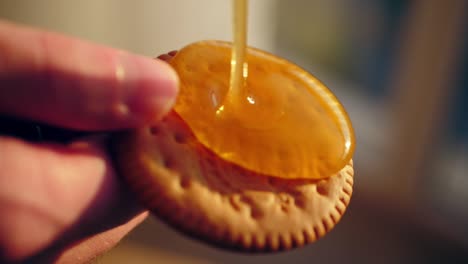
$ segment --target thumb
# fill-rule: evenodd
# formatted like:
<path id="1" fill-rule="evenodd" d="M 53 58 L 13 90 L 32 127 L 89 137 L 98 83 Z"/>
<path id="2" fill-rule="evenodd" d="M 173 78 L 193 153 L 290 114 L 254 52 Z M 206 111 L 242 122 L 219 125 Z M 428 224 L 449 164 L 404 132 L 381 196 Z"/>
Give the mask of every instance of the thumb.
<path id="1" fill-rule="evenodd" d="M 160 60 L 154 60 L 52 33 L 16 25 L 0 20 L 0 115 L 7 115 L 39 121 L 67 128 L 83 130 L 105 130 L 135 127 L 163 115 L 173 106 L 178 90 L 178 76 L 168 64 Z"/>

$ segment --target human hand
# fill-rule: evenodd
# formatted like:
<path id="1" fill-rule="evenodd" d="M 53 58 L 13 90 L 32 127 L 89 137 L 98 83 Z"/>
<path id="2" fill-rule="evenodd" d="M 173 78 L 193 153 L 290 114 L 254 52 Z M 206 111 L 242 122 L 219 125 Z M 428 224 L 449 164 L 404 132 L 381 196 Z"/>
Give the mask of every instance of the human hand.
<path id="1" fill-rule="evenodd" d="M 47 142 L 29 142 L 21 139 L 0 134 L 0 262 L 41 261 L 71 263 L 87 262 L 109 249 L 146 217 L 147 212 L 137 206 L 116 175 L 106 147 L 106 136 L 100 135 L 77 139 L 66 144 Z M 63 128 L 88 132 L 109 131 L 137 127 L 162 116 L 171 108 L 177 93 L 177 76 L 169 66 L 160 60 L 153 60 L 51 33 L 0 21 L 0 115 L 39 122 Z"/>

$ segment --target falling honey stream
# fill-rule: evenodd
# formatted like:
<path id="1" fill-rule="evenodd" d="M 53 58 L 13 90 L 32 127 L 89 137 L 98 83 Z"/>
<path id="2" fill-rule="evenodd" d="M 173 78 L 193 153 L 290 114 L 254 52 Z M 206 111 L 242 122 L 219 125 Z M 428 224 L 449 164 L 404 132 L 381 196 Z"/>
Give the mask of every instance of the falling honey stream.
<path id="1" fill-rule="evenodd" d="M 328 88 L 316 78 L 292 63 L 263 51 L 247 46 L 247 0 L 233 0 L 233 44 L 221 41 L 201 41 L 188 45 L 179 51 L 170 63 L 178 73 L 181 82 L 180 93 L 175 106 L 175 110 L 187 124 L 200 142 L 221 158 L 254 172 L 275 177 L 294 179 L 320 179 L 329 177 L 341 170 L 351 159 L 355 147 L 354 134 L 350 120 L 342 105 Z"/>
<path id="2" fill-rule="evenodd" d="M 242 111 L 236 107 L 241 107 L 243 98 L 242 95 L 242 90 L 245 88 L 246 80 L 248 76 L 248 64 L 246 60 L 247 40 L 247 0 L 232 0 L 233 6 L 233 43 L 231 59 L 231 67 L 230 86 L 223 105 L 224 109 L 233 108 L 233 112 Z"/>

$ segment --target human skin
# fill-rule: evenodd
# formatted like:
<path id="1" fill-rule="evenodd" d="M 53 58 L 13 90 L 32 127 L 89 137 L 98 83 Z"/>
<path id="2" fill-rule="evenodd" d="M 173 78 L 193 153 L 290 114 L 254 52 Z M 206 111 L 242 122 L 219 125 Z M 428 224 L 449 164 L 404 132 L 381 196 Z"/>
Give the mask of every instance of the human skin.
<path id="1" fill-rule="evenodd" d="M 0 20 L 0 115 L 38 122 L 70 130 L 86 131 L 86 135 L 65 143 L 46 141 L 33 142 L 9 135 L 0 135 L 0 263 L 30 262 L 83 263 L 88 262 L 114 246 L 130 231 L 145 219 L 147 212 L 139 207 L 116 173 L 107 147 L 108 133 L 114 131 L 135 128 L 159 119 L 167 113 L 174 103 L 178 90 L 178 79 L 176 74 L 164 61 L 147 58 L 54 33 L 15 24 Z"/>

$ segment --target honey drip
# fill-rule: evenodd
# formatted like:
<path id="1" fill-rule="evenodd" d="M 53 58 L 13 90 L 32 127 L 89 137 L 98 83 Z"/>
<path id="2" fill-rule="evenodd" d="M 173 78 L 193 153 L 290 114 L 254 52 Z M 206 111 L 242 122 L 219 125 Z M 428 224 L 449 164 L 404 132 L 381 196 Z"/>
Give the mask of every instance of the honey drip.
<path id="1" fill-rule="evenodd" d="M 203 41 L 191 44 L 180 50 L 170 62 L 179 75 L 181 82 L 180 93 L 174 109 L 188 125 L 201 143 L 220 157 L 249 170 L 262 174 L 277 177 L 293 179 L 303 178 L 310 179 L 328 178 L 340 170 L 349 162 L 354 151 L 354 135 L 350 121 L 344 109 L 334 95 L 317 79 L 292 63 L 265 52 L 252 48 L 246 48 L 246 0 L 234 0 L 235 44 L 218 41 Z"/>
<path id="2" fill-rule="evenodd" d="M 246 80 L 248 76 L 248 65 L 246 60 L 247 32 L 247 0 L 233 0 L 233 34 L 234 44 L 232 49 L 231 62 L 231 67 L 230 86 L 227 94 L 221 111 L 233 107 L 233 113 L 242 111 L 242 107 L 236 108 L 244 103 L 241 101 L 246 99 L 242 96 L 242 92 L 245 88 Z"/>
<path id="3" fill-rule="evenodd" d="M 240 125 L 248 128 L 265 130 L 271 128 L 274 123 L 278 122 L 279 118 L 283 113 L 281 98 L 278 97 L 274 99 L 279 101 L 274 104 L 274 108 L 268 108 L 261 104 L 262 98 L 258 98 L 255 92 L 248 88 L 247 82 L 249 71 L 249 64 L 247 61 L 247 29 L 248 7 L 248 0 L 232 0 L 233 6 L 233 44 L 231 49 L 230 72 L 230 78 L 229 89 L 224 99 L 222 104 L 217 111 L 219 118 L 232 119 L 238 120 Z M 263 89 L 266 87 L 257 87 L 257 89 Z"/>

